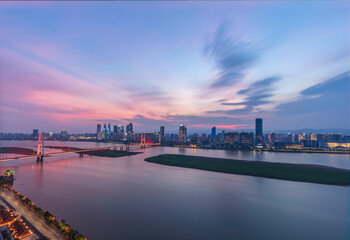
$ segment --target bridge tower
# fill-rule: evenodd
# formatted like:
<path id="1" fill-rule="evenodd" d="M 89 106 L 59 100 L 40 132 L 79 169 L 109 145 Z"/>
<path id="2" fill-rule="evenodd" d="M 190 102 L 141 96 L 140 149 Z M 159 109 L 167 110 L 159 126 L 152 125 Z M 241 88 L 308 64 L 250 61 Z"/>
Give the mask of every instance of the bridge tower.
<path id="1" fill-rule="evenodd" d="M 44 132 L 40 132 L 38 136 L 38 141 L 37 156 L 37 161 L 43 161 L 44 149 Z"/>
<path id="2" fill-rule="evenodd" d="M 141 141 L 140 146 L 141 144 L 141 148 L 145 148 L 146 140 L 145 142 L 146 138 L 146 137 L 144 133 L 141 133 Z"/>

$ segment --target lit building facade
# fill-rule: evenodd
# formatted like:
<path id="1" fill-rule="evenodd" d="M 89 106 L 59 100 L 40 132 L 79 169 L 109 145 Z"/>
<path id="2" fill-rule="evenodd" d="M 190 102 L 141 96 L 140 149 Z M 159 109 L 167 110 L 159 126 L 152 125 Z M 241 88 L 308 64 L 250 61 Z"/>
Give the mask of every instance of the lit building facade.
<path id="1" fill-rule="evenodd" d="M 187 141 L 187 129 L 184 125 L 180 125 L 178 139 L 180 144 L 181 143 L 186 143 Z"/>

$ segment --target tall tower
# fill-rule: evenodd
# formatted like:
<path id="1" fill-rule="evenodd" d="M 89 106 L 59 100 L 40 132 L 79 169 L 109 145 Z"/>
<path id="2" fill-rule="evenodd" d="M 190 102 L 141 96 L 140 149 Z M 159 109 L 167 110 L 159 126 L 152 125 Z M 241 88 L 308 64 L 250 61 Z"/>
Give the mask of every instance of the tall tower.
<path id="1" fill-rule="evenodd" d="M 42 132 L 41 131 L 38 135 L 38 145 L 37 152 L 38 160 L 42 160 L 43 159 L 44 149 L 44 133 Z"/>
<path id="2" fill-rule="evenodd" d="M 216 136 L 216 127 L 214 127 L 216 126 L 212 127 L 211 132 L 211 137 L 214 139 Z"/>
<path id="3" fill-rule="evenodd" d="M 97 139 L 100 140 L 101 138 L 101 124 L 97 124 Z"/>
<path id="4" fill-rule="evenodd" d="M 180 144 L 181 143 L 186 143 L 187 141 L 187 129 L 184 125 L 180 125 L 178 139 Z"/>
<path id="5" fill-rule="evenodd" d="M 133 125 L 134 124 L 130 123 L 126 126 L 126 133 L 128 134 L 132 134 L 133 132 Z"/>
<path id="6" fill-rule="evenodd" d="M 256 141 L 256 145 L 262 145 L 263 143 L 263 119 L 261 118 L 256 118 L 255 123 L 255 129 Z"/>
<path id="7" fill-rule="evenodd" d="M 160 126 L 160 142 L 163 142 L 164 140 L 164 131 L 165 133 L 164 129 L 165 130 L 164 126 Z"/>

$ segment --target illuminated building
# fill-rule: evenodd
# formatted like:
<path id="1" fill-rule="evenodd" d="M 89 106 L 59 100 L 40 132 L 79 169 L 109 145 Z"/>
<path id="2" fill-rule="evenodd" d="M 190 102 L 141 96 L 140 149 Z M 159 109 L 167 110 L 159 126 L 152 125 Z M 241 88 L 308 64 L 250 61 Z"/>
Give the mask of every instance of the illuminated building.
<path id="1" fill-rule="evenodd" d="M 261 118 L 256 118 L 255 123 L 255 133 L 256 141 L 256 145 L 263 145 L 263 119 Z"/>
<path id="2" fill-rule="evenodd" d="M 311 133 L 310 136 L 310 140 L 313 141 L 317 141 L 317 134 L 315 133 Z"/>
<path id="3" fill-rule="evenodd" d="M 186 143 L 187 141 L 187 129 L 184 125 L 180 125 L 178 139 L 180 144 L 181 143 Z"/>
<path id="4" fill-rule="evenodd" d="M 285 148 L 288 149 L 303 149 L 304 147 L 304 145 L 302 144 L 297 143 L 293 143 L 291 144 L 285 144 Z"/>
<path id="5" fill-rule="evenodd" d="M 350 148 L 350 143 L 346 143 L 332 142 L 319 142 L 319 148 L 334 150 L 349 150 Z"/>
<path id="6" fill-rule="evenodd" d="M 0 208 L 0 227 L 3 226 L 13 223 L 18 217 L 18 215 L 14 215 L 14 210 L 12 210 L 4 209 Z"/>
<path id="7" fill-rule="evenodd" d="M 107 136 L 110 136 L 111 132 L 111 123 L 108 123 Z"/>
<path id="8" fill-rule="evenodd" d="M 4 239 L 2 238 L 5 237 L 5 239 L 25 239 L 29 240 L 28 236 L 32 235 L 32 233 L 23 221 L 19 217 L 18 215 L 14 215 L 14 210 L 10 210 L 2 208 L 0 208 L 0 239 Z"/>
<path id="9" fill-rule="evenodd" d="M 15 239 L 24 239 L 29 236 L 33 234 L 32 233 L 29 229 L 25 224 L 22 219 L 20 219 L 8 225 L 8 229 Z"/>
<path id="10" fill-rule="evenodd" d="M 245 148 L 247 148 L 253 145 L 254 135 L 252 131 L 251 133 L 245 132 L 241 132 L 240 135 L 240 147 Z"/>
<path id="11" fill-rule="evenodd" d="M 101 138 L 101 124 L 97 124 L 97 139 L 100 140 Z"/>

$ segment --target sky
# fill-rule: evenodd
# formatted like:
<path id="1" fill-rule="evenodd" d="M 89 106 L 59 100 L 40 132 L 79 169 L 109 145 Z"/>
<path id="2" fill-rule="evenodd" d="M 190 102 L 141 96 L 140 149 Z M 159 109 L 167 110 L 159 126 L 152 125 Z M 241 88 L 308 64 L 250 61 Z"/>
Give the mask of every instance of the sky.
<path id="1" fill-rule="evenodd" d="M 350 3 L 344 0 L 336 1 L 234 1 L 212 2 L 208 1 L 142 2 L 82 2 L 0 2 L 0 132 L 30 132 L 35 128 L 47 132 L 66 130 L 71 133 L 95 132 L 97 123 L 109 122 L 123 126 L 132 121 L 135 131 L 159 131 L 159 126 L 164 125 L 167 132 L 176 132 L 180 124 L 187 125 L 188 131 L 209 132 L 212 126 L 227 130 L 253 129 L 256 117 L 264 118 L 264 130 L 315 128 L 350 128 Z"/>

